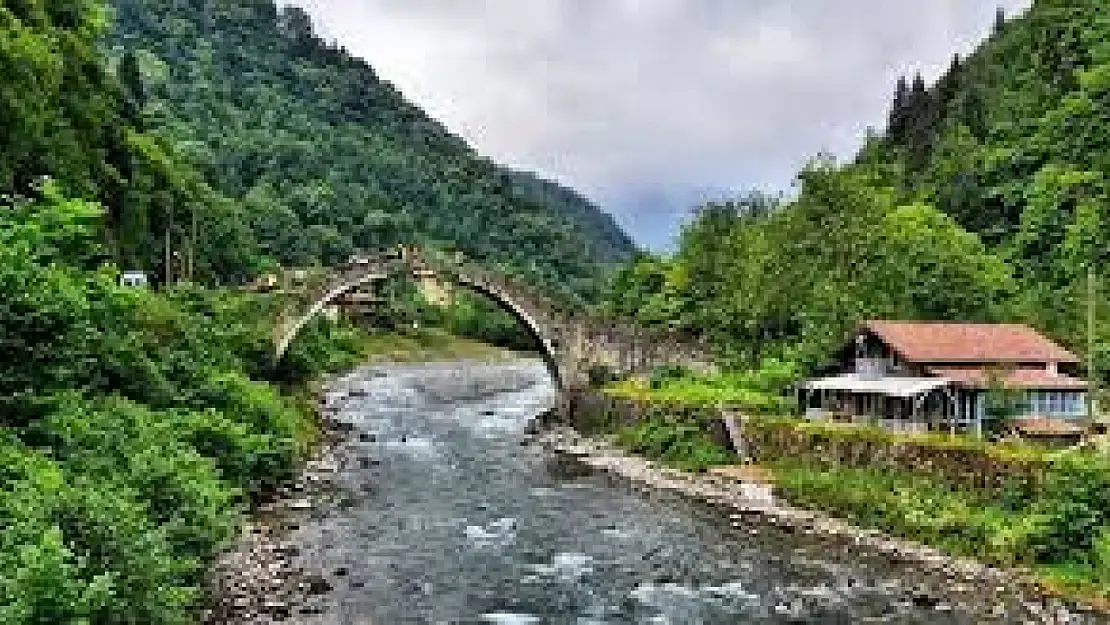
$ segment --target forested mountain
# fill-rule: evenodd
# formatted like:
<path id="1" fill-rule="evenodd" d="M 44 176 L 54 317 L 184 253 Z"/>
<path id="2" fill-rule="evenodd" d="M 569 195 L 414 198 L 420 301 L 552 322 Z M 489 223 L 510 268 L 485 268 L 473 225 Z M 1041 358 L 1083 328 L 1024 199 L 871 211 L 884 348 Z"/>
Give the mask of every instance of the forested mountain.
<path id="1" fill-rule="evenodd" d="M 135 103 L 137 81 L 118 83 L 100 48 L 110 15 L 98 2 L 74 0 L 0 0 L 0 529 L 0 623 L 7 625 L 104 625 L 124 623 L 179 625 L 197 622 L 207 565 L 237 532 L 248 501 L 292 475 L 314 436 L 311 412 L 272 381 L 295 385 L 335 367 L 360 361 L 355 333 L 346 328 L 312 327 L 281 370 L 273 366 L 269 343 L 275 300 L 262 296 L 185 287 L 154 292 L 117 286 L 115 270 L 105 262 L 122 251 L 152 267 L 163 255 L 162 237 L 169 233 L 176 275 L 231 279 L 255 263 L 254 239 L 236 203 L 210 188 L 198 173 L 174 158 L 175 146 L 144 133 Z M 195 225 L 206 237 L 178 258 L 173 255 Z"/>
<path id="2" fill-rule="evenodd" d="M 600 244 L 596 251 L 603 262 L 616 262 L 627 261 L 636 254 L 636 247 L 629 235 L 618 225 L 610 214 L 599 209 L 588 200 L 573 190 L 559 184 L 539 178 L 530 172 L 514 171 L 509 174 L 517 193 L 537 201 L 585 227 Z"/>
<path id="3" fill-rule="evenodd" d="M 701 209 L 683 233 L 678 252 L 670 259 L 647 259 L 625 269 L 614 284 L 611 298 L 624 311 L 697 331 L 706 329 L 743 362 L 776 354 L 816 367 L 855 322 L 871 317 L 1022 321 L 1034 324 L 1081 354 L 1086 354 L 1087 270 L 1094 266 L 1099 310 L 1095 350 L 1098 372 L 1110 367 L 1110 318 L 1105 287 L 1110 251 L 1110 126 L 1110 18 L 1100 0 L 1037 0 L 1026 14 L 1008 20 L 1001 13 L 991 36 L 968 58 L 954 58 L 948 71 L 931 86 L 918 76 L 898 81 L 886 129 L 867 136 L 857 158 L 845 165 L 819 158 L 801 174 L 799 198 L 785 204 L 757 196 Z"/>
<path id="4" fill-rule="evenodd" d="M 607 215 L 581 197 L 554 184 L 503 168 L 482 157 L 404 98 L 367 63 L 317 38 L 306 14 L 298 8 L 277 9 L 273 0 L 241 0 L 236 2 L 160 0 L 110 0 L 116 12 L 110 48 L 125 87 L 131 85 L 145 131 L 179 147 L 178 156 L 201 173 L 204 182 L 241 205 L 264 258 L 287 265 L 329 263 L 347 256 L 354 249 L 410 241 L 453 245 L 472 256 L 506 263 L 532 280 L 585 293 L 595 284 L 599 263 L 629 258 L 635 247 Z"/>
<path id="5" fill-rule="evenodd" d="M 1085 307 L 1088 267 L 1093 265 L 1099 283 L 1107 272 L 1110 250 L 1110 54 L 1110 22 L 1105 3 L 1091 0 L 1040 0 L 1024 15 L 1007 21 L 1000 10 L 991 38 L 966 59 L 955 58 L 947 72 L 931 87 L 922 89 L 918 78 L 907 92 L 897 89 L 886 134 L 861 150 L 860 163 L 897 163 L 896 185 L 900 197 L 929 202 L 977 235 L 1008 263 L 1021 287 L 1015 303 L 1029 318 L 1085 352 Z"/>

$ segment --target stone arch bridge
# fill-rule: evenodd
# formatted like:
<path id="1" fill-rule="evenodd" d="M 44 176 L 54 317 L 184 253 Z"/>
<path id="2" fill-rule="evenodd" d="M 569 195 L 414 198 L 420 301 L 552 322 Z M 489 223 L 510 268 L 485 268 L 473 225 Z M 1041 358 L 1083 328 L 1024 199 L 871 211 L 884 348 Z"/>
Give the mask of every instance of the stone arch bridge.
<path id="1" fill-rule="evenodd" d="M 538 294 L 536 290 L 514 282 L 498 272 L 460 261 L 432 260 L 419 249 L 411 246 L 400 246 L 355 259 L 326 273 L 317 284 L 301 293 L 296 303 L 286 310 L 274 329 L 274 342 L 277 360 L 282 358 L 301 329 L 329 306 L 357 292 L 365 285 L 400 274 L 425 282 L 454 285 L 472 290 L 488 298 L 513 316 L 536 340 L 542 351 L 542 356 L 558 388 L 563 391 L 586 385 L 591 366 L 604 365 L 619 375 L 647 372 L 660 365 L 682 365 L 701 370 L 713 367 L 704 346 L 682 339 L 673 332 L 648 329 L 591 316 Z"/>

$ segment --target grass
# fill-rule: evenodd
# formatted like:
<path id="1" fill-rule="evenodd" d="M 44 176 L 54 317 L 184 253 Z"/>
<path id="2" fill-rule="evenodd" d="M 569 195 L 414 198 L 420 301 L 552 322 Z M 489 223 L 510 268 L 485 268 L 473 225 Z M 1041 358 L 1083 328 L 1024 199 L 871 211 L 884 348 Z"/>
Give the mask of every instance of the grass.
<path id="1" fill-rule="evenodd" d="M 1046 528 L 1040 515 L 1024 510 L 1007 509 L 995 502 L 966 491 L 955 490 L 927 475 L 883 470 L 839 467 L 835 468 L 818 468 L 803 459 L 782 459 L 760 465 L 771 470 L 781 494 L 794 504 L 851 519 L 859 524 L 935 546 L 953 554 L 974 557 L 993 564 L 1008 566 L 1031 563 L 1037 556 L 1034 543 Z"/>
<path id="2" fill-rule="evenodd" d="M 611 383 L 603 388 L 603 392 L 612 397 L 641 401 L 704 403 L 727 403 L 741 406 L 754 412 L 763 413 L 784 412 L 787 406 L 785 398 L 761 388 L 753 387 L 750 377 L 744 374 L 727 374 L 714 376 L 694 376 L 655 380 L 647 380 L 635 378 Z"/>
<path id="3" fill-rule="evenodd" d="M 1052 518 L 1040 500 L 1015 509 L 967 492 L 953 490 L 923 474 L 851 468 L 817 469 L 800 459 L 784 459 L 760 465 L 772 472 L 779 494 L 795 505 L 824 511 L 857 524 L 935 547 L 950 555 L 971 557 L 988 564 L 1027 571 L 1036 585 L 1049 594 L 1085 603 L 1099 610 L 1110 611 L 1110 575 L 1097 552 L 1060 561 L 1040 562 L 1046 540 L 1054 531 Z M 1100 549 L 1097 539 L 1094 552 Z"/>
<path id="4" fill-rule="evenodd" d="M 454 336 L 443 330 L 431 328 L 403 334 L 395 333 L 369 333 L 360 339 L 361 352 L 366 361 L 371 363 L 390 362 L 419 362 L 440 359 L 476 359 L 496 361 L 508 360 L 517 356 L 514 352 L 475 340 Z"/>
<path id="5" fill-rule="evenodd" d="M 614 441 L 617 445 L 639 455 L 685 471 L 702 472 L 713 466 L 735 464 L 739 460 L 735 454 L 714 442 L 701 424 L 691 420 L 675 421 L 656 419 L 650 419 L 634 425 L 620 428 L 615 434 Z"/>

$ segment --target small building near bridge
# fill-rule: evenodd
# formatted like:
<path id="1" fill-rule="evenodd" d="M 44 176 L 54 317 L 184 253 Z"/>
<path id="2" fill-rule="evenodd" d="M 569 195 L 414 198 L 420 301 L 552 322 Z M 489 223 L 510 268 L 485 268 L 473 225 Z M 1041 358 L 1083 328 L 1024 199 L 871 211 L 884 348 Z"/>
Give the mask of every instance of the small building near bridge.
<path id="1" fill-rule="evenodd" d="M 119 283 L 121 286 L 135 288 L 149 288 L 149 277 L 146 271 L 133 270 L 122 272 L 119 277 Z"/>
<path id="2" fill-rule="evenodd" d="M 1026 325 L 898 321 L 870 321 L 862 324 L 853 334 L 823 377 L 805 382 L 799 387 L 799 401 L 807 418 L 879 424 L 892 431 L 914 433 L 937 431 L 983 434 L 987 415 L 987 393 L 992 387 L 1008 389 L 1014 400 L 1014 428 L 1027 436 L 1079 437 L 1090 424 L 1087 408 L 1087 383 L 1077 375 L 1079 358 Z"/>

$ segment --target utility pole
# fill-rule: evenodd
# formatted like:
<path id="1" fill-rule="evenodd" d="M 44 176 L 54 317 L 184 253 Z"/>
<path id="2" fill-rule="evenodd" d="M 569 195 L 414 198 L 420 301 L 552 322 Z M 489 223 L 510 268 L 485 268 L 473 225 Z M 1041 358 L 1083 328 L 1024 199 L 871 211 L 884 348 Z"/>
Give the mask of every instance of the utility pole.
<path id="1" fill-rule="evenodd" d="M 172 268 L 171 245 L 171 229 L 168 225 L 164 232 L 164 262 L 165 284 L 165 288 L 169 289 L 172 285 Z"/>
<path id="2" fill-rule="evenodd" d="M 193 283 L 194 279 L 195 257 L 195 246 L 197 241 L 198 221 L 197 222 L 196 206 L 194 205 L 191 210 L 191 227 L 187 257 L 187 266 L 186 273 L 188 282 Z"/>
<path id="3" fill-rule="evenodd" d="M 1096 299 L 1095 270 L 1093 262 L 1088 264 L 1088 273 L 1087 280 L 1088 284 L 1087 303 L 1087 375 L 1088 381 L 1087 404 L 1088 417 L 1094 420 L 1095 398 L 1095 393 L 1097 389 L 1094 359 L 1095 341 L 1095 320 L 1096 312 L 1095 305 Z"/>

